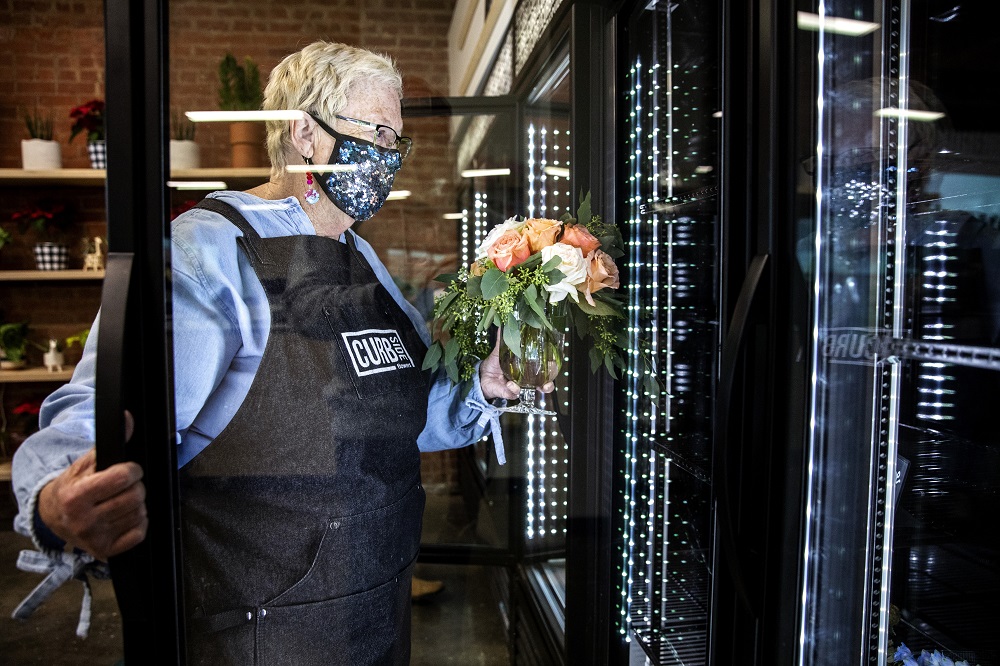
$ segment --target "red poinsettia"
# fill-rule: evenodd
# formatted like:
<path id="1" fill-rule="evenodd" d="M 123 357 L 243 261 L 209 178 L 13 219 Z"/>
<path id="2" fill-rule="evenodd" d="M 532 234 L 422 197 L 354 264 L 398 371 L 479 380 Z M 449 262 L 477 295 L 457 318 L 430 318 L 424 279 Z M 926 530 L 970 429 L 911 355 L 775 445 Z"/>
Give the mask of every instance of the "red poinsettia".
<path id="1" fill-rule="evenodd" d="M 37 400 L 24 402 L 14 407 L 12 411 L 13 414 L 18 415 L 24 414 L 37 416 L 40 411 L 42 400 Z"/>
<path id="2" fill-rule="evenodd" d="M 104 114 L 105 104 L 103 100 L 94 99 L 71 110 L 70 117 L 75 120 L 71 130 L 70 141 L 81 132 L 86 133 L 88 142 L 104 140 Z"/>
<path id="3" fill-rule="evenodd" d="M 65 205 L 60 203 L 40 203 L 14 212 L 11 216 L 11 220 L 19 223 L 22 232 L 32 229 L 40 233 L 47 232 L 54 233 L 65 229 L 71 221 L 71 217 L 68 212 Z"/>

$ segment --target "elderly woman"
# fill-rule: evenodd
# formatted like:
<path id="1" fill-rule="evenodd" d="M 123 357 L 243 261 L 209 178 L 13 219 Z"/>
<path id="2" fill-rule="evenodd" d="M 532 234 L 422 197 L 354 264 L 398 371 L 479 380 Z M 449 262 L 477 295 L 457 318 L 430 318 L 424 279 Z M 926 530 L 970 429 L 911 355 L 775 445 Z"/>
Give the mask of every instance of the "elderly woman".
<path id="1" fill-rule="evenodd" d="M 430 378 L 419 369 L 429 339 L 419 313 L 406 302 L 371 247 L 350 230 L 380 210 L 412 144 L 402 133 L 400 75 L 388 58 L 345 45 L 319 42 L 287 57 L 272 72 L 265 93 L 265 109 L 301 109 L 301 119 L 269 122 L 267 144 L 272 169 L 270 181 L 247 192 L 216 192 L 171 224 L 176 413 L 190 660 L 199 663 L 406 663 L 409 655 L 410 577 L 419 546 L 424 496 L 419 477 L 419 452 L 469 445 L 482 435 L 481 416 L 489 399 L 516 397 L 517 389 L 502 378 L 495 354 L 482 363 L 469 397 L 461 398 L 444 377 Z M 43 429 L 20 447 L 13 468 L 20 510 L 15 526 L 54 559 L 72 545 L 78 567 L 123 551 L 145 538 L 146 522 L 141 470 L 131 462 L 95 472 L 93 450 L 94 337 L 72 381 L 48 398 L 41 414 Z"/>

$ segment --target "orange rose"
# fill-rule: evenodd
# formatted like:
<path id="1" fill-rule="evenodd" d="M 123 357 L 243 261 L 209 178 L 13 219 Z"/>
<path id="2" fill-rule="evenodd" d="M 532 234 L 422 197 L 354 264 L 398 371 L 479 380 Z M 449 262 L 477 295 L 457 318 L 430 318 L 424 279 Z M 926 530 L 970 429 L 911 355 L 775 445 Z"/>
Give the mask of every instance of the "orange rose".
<path id="1" fill-rule="evenodd" d="M 492 245 L 487 252 L 488 256 L 501 271 L 506 272 L 511 268 L 522 263 L 530 257 L 532 253 L 527 238 L 520 235 L 516 230 L 510 229 L 500 236 Z"/>
<path id="2" fill-rule="evenodd" d="M 484 275 L 486 271 L 486 268 L 480 261 L 476 261 L 470 264 L 469 271 L 469 275 L 473 277 L 478 277 Z"/>
<path id="3" fill-rule="evenodd" d="M 562 227 L 562 223 L 556 220 L 541 218 L 534 218 L 526 220 L 523 233 L 528 240 L 532 254 L 538 252 L 543 248 L 554 244 Z"/>
<path id="4" fill-rule="evenodd" d="M 587 266 L 587 279 L 576 288 L 583 292 L 587 301 L 592 306 L 596 305 L 591 294 L 605 288 L 618 288 L 620 284 L 618 269 L 613 259 L 606 253 L 600 250 L 596 250 L 588 254 L 585 259 Z"/>
<path id="5" fill-rule="evenodd" d="M 576 247 L 580 248 L 585 257 L 601 247 L 600 241 L 595 237 L 582 225 L 566 226 L 566 228 L 560 242 Z"/>

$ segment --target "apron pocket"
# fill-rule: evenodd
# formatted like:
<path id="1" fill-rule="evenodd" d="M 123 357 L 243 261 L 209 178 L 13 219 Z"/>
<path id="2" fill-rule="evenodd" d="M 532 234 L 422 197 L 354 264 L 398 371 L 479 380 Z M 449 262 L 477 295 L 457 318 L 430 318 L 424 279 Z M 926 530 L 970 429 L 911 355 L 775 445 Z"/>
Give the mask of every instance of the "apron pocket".
<path id="1" fill-rule="evenodd" d="M 373 511 L 331 519 L 311 564 L 301 580 L 264 604 L 284 606 L 320 602 L 347 596 L 372 589 L 397 576 L 413 561 L 419 551 L 422 517 L 425 499 L 424 489 L 414 482 L 405 495 L 394 503 Z"/>
<path id="2" fill-rule="evenodd" d="M 265 606 L 258 615 L 257 630 L 258 663 L 262 666 L 289 665 L 357 666 L 365 664 L 405 665 L 409 663 L 410 641 L 410 581 L 413 565 L 412 561 L 404 570 L 387 582 L 373 589 L 345 597 L 319 602 L 286 606 Z"/>

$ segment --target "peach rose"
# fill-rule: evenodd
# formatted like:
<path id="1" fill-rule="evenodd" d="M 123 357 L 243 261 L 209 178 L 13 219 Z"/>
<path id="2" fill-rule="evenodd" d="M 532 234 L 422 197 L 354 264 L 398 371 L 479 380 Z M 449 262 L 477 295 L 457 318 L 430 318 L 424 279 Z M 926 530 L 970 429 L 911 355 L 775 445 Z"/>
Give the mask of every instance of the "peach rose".
<path id="1" fill-rule="evenodd" d="M 591 294 L 605 288 L 618 288 L 620 284 L 618 269 L 613 259 L 606 253 L 600 250 L 596 250 L 588 254 L 585 259 L 587 270 L 587 279 L 576 287 L 583 292 L 587 301 L 592 306 L 596 305 Z"/>
<path id="2" fill-rule="evenodd" d="M 488 255 L 488 251 L 500 236 L 512 229 L 518 232 L 522 230 L 524 223 L 519 221 L 515 217 L 510 217 L 504 222 L 492 228 L 476 251 L 476 260 L 485 259 Z"/>
<path id="3" fill-rule="evenodd" d="M 583 225 L 567 226 L 559 242 L 580 248 L 585 257 L 601 247 L 600 241 L 595 237 Z"/>
<path id="4" fill-rule="evenodd" d="M 532 253 L 527 239 L 513 229 L 509 229 L 498 238 L 491 246 L 487 252 L 488 256 L 501 271 L 506 272 L 511 268 L 520 264 L 529 258 Z"/>
<path id="5" fill-rule="evenodd" d="M 543 248 L 554 244 L 562 227 L 562 222 L 556 220 L 541 218 L 534 218 L 526 220 L 523 233 L 529 242 L 530 248 L 532 253 L 538 252 Z"/>
<path id="6" fill-rule="evenodd" d="M 469 269 L 469 275 L 473 277 L 479 277 L 485 274 L 487 268 L 479 261 L 475 261 L 470 264 Z"/>

